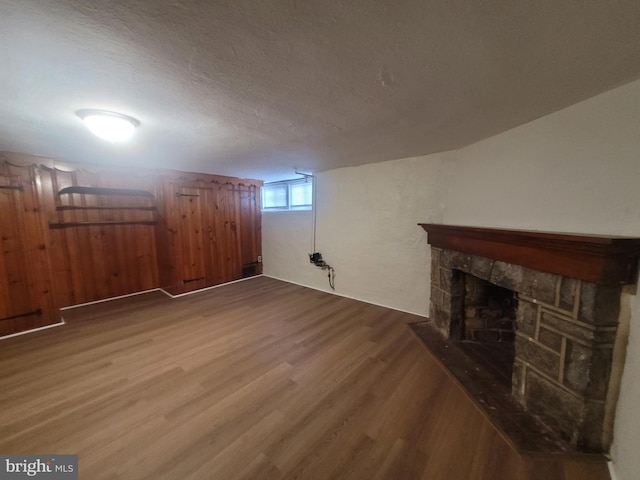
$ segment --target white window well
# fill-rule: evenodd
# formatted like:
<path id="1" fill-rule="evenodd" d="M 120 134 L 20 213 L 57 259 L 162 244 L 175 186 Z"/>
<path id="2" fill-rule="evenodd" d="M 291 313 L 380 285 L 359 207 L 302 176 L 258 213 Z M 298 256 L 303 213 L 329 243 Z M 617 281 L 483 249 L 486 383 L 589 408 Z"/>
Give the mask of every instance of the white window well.
<path id="1" fill-rule="evenodd" d="M 268 211 L 308 210 L 312 209 L 313 184 L 310 179 L 298 179 L 285 181 L 269 183 L 265 184 L 262 188 L 262 211 Z"/>

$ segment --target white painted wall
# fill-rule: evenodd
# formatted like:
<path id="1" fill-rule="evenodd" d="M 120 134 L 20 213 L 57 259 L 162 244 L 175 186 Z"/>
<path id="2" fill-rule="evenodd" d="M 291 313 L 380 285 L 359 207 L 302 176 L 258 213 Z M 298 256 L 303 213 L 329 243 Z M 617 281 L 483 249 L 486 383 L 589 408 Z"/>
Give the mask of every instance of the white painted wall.
<path id="1" fill-rule="evenodd" d="M 313 238 L 312 229 L 313 216 L 311 211 L 293 211 L 289 212 L 262 212 L 262 240 L 263 274 L 307 286 L 312 286 L 316 288 L 324 287 L 324 283 L 319 283 L 318 280 L 321 275 L 310 266 L 308 256 L 312 249 Z"/>
<path id="2" fill-rule="evenodd" d="M 640 80 L 522 126 L 459 150 L 446 202 L 444 223 L 604 234 L 640 235 Z"/>
<path id="3" fill-rule="evenodd" d="M 429 285 L 429 251 L 424 230 L 416 225 L 420 222 L 441 222 L 444 205 L 446 171 L 452 166 L 450 153 L 376 163 L 363 166 L 338 169 L 318 174 L 316 181 L 317 195 L 316 201 L 317 219 L 316 248 L 336 271 L 335 283 L 336 293 L 420 315 L 428 315 Z M 262 217 L 264 274 L 330 292 L 326 273 L 309 263 L 307 254 L 312 250 L 312 212 L 265 212 Z"/>
<path id="4" fill-rule="evenodd" d="M 425 222 L 586 233 L 640 236 L 640 80 L 455 152 L 324 172 L 318 176 L 318 248 L 337 271 L 337 293 L 423 315 L 427 313 L 429 272 L 426 234 L 414 224 Z M 631 313 L 626 363 L 617 413 L 612 454 L 618 480 L 634 480 L 640 470 L 640 348 L 640 298 L 629 288 L 623 299 L 623 308 Z M 327 290 L 326 277 L 309 265 L 305 256 L 310 248 L 311 214 L 280 213 L 263 215 L 263 248 L 266 274 L 321 289 Z"/>
<path id="5" fill-rule="evenodd" d="M 458 151 L 451 181 L 448 189 L 443 223 L 602 234 L 640 236 L 640 80 L 467 147 Z M 626 364 L 617 412 L 612 453 L 618 480 L 635 480 L 640 472 L 640 321 L 640 299 L 630 294 L 622 302 L 630 304 L 631 322 Z"/>

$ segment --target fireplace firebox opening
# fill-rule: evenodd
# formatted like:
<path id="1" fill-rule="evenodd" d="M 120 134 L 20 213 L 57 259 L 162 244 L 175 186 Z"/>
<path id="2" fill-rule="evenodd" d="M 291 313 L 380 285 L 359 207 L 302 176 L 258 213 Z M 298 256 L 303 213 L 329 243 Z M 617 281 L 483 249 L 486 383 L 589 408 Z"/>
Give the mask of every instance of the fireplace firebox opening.
<path id="1" fill-rule="evenodd" d="M 503 382 L 510 387 L 515 356 L 515 337 L 518 299 L 515 291 L 497 285 L 469 274 L 458 272 L 462 279 L 463 287 L 461 325 L 457 336 L 461 343 L 461 348 L 478 361 L 484 364 Z"/>

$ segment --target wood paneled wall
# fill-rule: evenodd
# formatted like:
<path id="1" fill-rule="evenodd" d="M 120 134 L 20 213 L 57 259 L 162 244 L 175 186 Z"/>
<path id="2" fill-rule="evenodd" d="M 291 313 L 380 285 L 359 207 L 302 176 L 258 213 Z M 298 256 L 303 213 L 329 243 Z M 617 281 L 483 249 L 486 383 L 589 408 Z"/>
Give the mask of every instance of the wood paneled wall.
<path id="1" fill-rule="evenodd" d="M 59 308 L 161 287 L 175 294 L 219 284 L 261 272 L 261 247 L 259 181 L 164 170 L 124 169 L 66 164 L 38 157 L 1 153 L 0 162 L 0 336 L 59 322 Z"/>
<path id="2" fill-rule="evenodd" d="M 40 213 L 36 178 L 34 169 L 0 161 L 0 336 L 47 325 L 58 322 L 58 316 L 54 309 L 49 260 L 49 243 L 47 239 L 47 227 L 43 217 Z"/>
<path id="3" fill-rule="evenodd" d="M 169 257 L 175 260 L 162 279 L 163 287 L 176 294 L 240 279 L 248 273 L 255 274 L 262 273 L 262 264 L 257 260 L 261 253 L 261 243 L 259 190 L 261 183 L 246 184 L 223 177 L 186 174 L 176 178 L 167 177 L 164 183 L 164 224 L 162 230 L 166 232 Z"/>
<path id="4" fill-rule="evenodd" d="M 104 170 L 75 169 L 69 170 L 41 166 L 36 169 L 40 177 L 42 210 L 48 221 L 49 228 L 52 274 L 55 285 L 56 305 L 68 306 L 150 289 L 158 287 L 159 279 L 155 230 L 157 222 L 157 213 L 155 203 L 155 178 L 148 176 L 129 176 Z"/>

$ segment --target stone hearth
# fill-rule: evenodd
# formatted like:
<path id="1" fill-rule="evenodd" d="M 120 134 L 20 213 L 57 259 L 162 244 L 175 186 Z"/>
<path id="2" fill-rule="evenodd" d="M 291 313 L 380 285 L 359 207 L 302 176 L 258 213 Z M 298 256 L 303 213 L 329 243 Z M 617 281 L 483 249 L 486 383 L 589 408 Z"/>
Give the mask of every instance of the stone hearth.
<path id="1" fill-rule="evenodd" d="M 611 439 L 606 415 L 608 403 L 617 401 L 614 394 L 621 378 L 612 378 L 612 361 L 620 308 L 622 284 L 635 282 L 640 239 L 615 239 L 601 244 L 602 237 L 574 236 L 433 225 L 422 225 L 429 234 L 429 242 L 432 246 L 430 324 L 445 339 L 459 340 L 463 338 L 465 274 L 516 292 L 517 300 L 515 339 L 515 356 L 512 379 L 512 394 L 523 406 L 580 451 L 608 451 Z M 566 257 L 581 264 L 574 270 Z"/>

